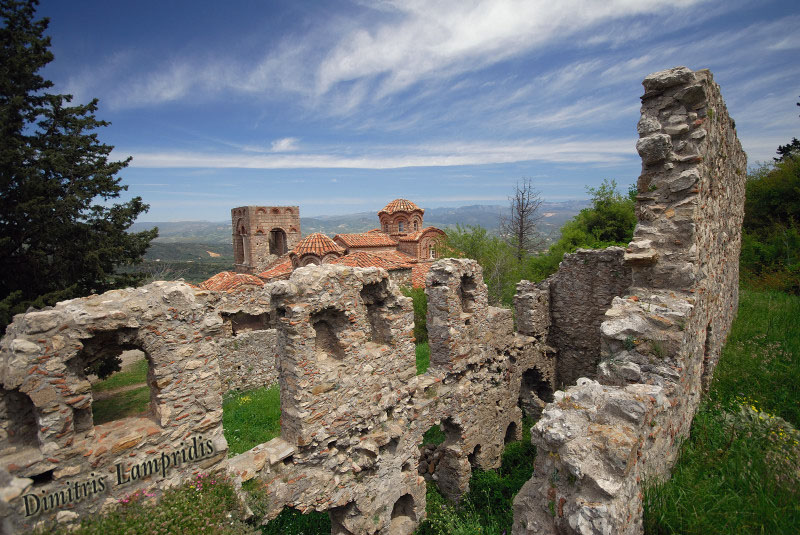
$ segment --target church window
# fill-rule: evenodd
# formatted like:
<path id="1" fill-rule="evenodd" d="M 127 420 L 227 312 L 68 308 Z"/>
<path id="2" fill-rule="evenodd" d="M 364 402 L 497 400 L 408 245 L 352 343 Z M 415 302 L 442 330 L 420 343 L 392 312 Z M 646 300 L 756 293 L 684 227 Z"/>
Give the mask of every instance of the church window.
<path id="1" fill-rule="evenodd" d="M 400 232 L 404 232 L 404 223 L 405 222 L 401 221 L 399 222 L 398 223 L 398 231 Z"/>
<path id="2" fill-rule="evenodd" d="M 429 248 L 429 258 L 434 259 L 436 258 L 435 246 L 432 244 L 430 244 L 428 250 Z"/>

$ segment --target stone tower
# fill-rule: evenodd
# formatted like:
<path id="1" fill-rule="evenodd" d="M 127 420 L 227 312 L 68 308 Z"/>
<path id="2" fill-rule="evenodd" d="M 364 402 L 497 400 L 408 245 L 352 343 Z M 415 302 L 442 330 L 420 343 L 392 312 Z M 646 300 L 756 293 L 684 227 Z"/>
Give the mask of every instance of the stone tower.
<path id="1" fill-rule="evenodd" d="M 257 273 L 271 261 L 292 249 L 301 237 L 299 206 L 243 206 L 231 210 L 234 259 L 236 273 Z"/>

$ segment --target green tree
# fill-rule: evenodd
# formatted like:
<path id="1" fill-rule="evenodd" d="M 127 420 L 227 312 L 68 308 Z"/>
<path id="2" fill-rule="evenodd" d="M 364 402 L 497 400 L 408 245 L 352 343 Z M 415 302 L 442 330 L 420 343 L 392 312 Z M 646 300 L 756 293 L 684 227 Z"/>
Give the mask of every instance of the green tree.
<path id="1" fill-rule="evenodd" d="M 800 155 L 788 155 L 773 165 L 764 165 L 749 173 L 746 185 L 745 214 L 743 225 L 741 260 L 741 270 L 743 281 L 757 288 L 767 288 L 800 294 Z"/>
<path id="2" fill-rule="evenodd" d="M 0 16 L 3 24 L 0 30 L 0 325 L 4 329 L 13 314 L 24 311 L 28 306 L 46 306 L 65 299 L 135 283 L 137 274 L 115 274 L 115 267 L 140 262 L 150 242 L 157 234 L 157 229 L 134 234 L 126 232 L 138 215 L 149 208 L 138 196 L 125 203 L 111 204 L 111 200 L 127 189 L 115 175 L 131 161 L 109 161 L 108 157 L 113 147 L 100 142 L 94 130 L 109 124 L 96 118 L 97 100 L 84 105 L 70 105 L 73 96 L 47 92 L 54 84 L 37 73 L 54 58 L 50 49 L 50 38 L 44 35 L 49 19 L 33 20 L 38 0 L 0 0 Z"/>

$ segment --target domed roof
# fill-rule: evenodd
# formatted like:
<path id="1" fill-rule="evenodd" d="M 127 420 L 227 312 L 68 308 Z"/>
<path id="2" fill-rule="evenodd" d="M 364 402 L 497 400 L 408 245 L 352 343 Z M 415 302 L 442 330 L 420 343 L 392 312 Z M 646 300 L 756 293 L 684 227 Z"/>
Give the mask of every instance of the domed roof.
<path id="1" fill-rule="evenodd" d="M 292 252 L 299 256 L 307 254 L 313 254 L 321 257 L 330 252 L 342 253 L 345 251 L 339 246 L 329 237 L 321 233 L 312 233 L 297 244 Z"/>
<path id="2" fill-rule="evenodd" d="M 381 210 L 377 213 L 379 214 L 384 213 L 388 214 L 392 214 L 396 212 L 409 212 L 418 211 L 425 212 L 414 203 L 408 200 L 404 199 L 395 199 L 388 204 Z"/>

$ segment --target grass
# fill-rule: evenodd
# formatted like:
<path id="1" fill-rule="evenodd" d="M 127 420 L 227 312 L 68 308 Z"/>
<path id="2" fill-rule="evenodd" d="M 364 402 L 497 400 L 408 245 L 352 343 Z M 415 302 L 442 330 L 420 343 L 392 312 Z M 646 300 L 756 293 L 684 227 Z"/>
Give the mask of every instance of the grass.
<path id="1" fill-rule="evenodd" d="M 100 392 L 137 384 L 146 384 L 148 367 L 148 362 L 145 357 L 131 365 L 130 368 L 123 371 L 116 372 L 104 380 L 95 383 L 92 387 L 92 392 Z"/>
<path id="2" fill-rule="evenodd" d="M 800 437 L 790 424 L 798 426 L 800 381 L 800 297 L 777 293 L 742 290 L 740 307 L 707 396 L 693 422 L 690 436 L 681 447 L 680 458 L 669 481 L 645 486 L 644 532 L 651 535 L 716 533 L 735 534 L 765 533 L 774 534 L 796 534 L 800 529 L 800 474 L 796 468 L 800 452 Z"/>
<path id="3" fill-rule="evenodd" d="M 137 415 L 145 412 L 149 409 L 150 401 L 150 391 L 146 383 L 148 364 L 146 357 L 134 363 L 127 369 L 114 373 L 107 378 L 92 385 L 92 393 L 108 392 L 112 390 L 138 385 L 142 385 L 141 387 L 113 393 L 110 397 L 95 400 L 92 405 L 93 424 L 98 425 L 119 419 Z"/>
<path id="4" fill-rule="evenodd" d="M 233 456 L 248 450 L 259 444 L 266 442 L 280 435 L 280 393 L 278 385 L 268 388 L 263 388 L 234 393 L 226 396 L 223 402 L 223 420 L 224 434 L 229 446 L 229 455 Z"/>
<path id="5" fill-rule="evenodd" d="M 474 470 L 470 483 L 470 489 L 458 505 L 449 502 L 443 497 L 434 484 L 428 483 L 426 498 L 427 502 L 427 519 L 421 523 L 416 533 L 420 535 L 466 535 L 511 533 L 513 518 L 512 502 L 515 495 L 526 481 L 532 476 L 535 448 L 531 445 L 530 428 L 534 423 L 526 418 L 523 422 L 523 439 L 507 444 L 502 457 L 502 463 L 499 470 Z"/>
<path id="6" fill-rule="evenodd" d="M 243 511 L 236 496 L 233 485 L 225 476 L 219 475 L 200 474 L 191 480 L 178 486 L 165 490 L 157 504 L 151 499 L 152 495 L 140 490 L 120 501 L 119 507 L 107 514 L 87 516 L 74 531 L 59 525 L 46 526 L 35 532 L 42 535 L 51 533 L 61 535 L 102 535 L 115 534 L 138 535 L 167 535 L 179 533 L 183 535 L 208 534 L 225 535 L 241 535 L 258 533 L 251 526 L 242 521 Z"/>
<path id="7" fill-rule="evenodd" d="M 426 342 L 416 344 L 416 358 L 417 376 L 426 372 L 430 365 L 430 351 L 429 344 Z"/>
<path id="8" fill-rule="evenodd" d="M 150 391 L 147 385 L 135 389 L 117 393 L 110 397 L 94 401 L 92 405 L 92 413 L 94 424 L 99 425 L 112 421 L 144 413 L 149 409 L 150 403 Z"/>

